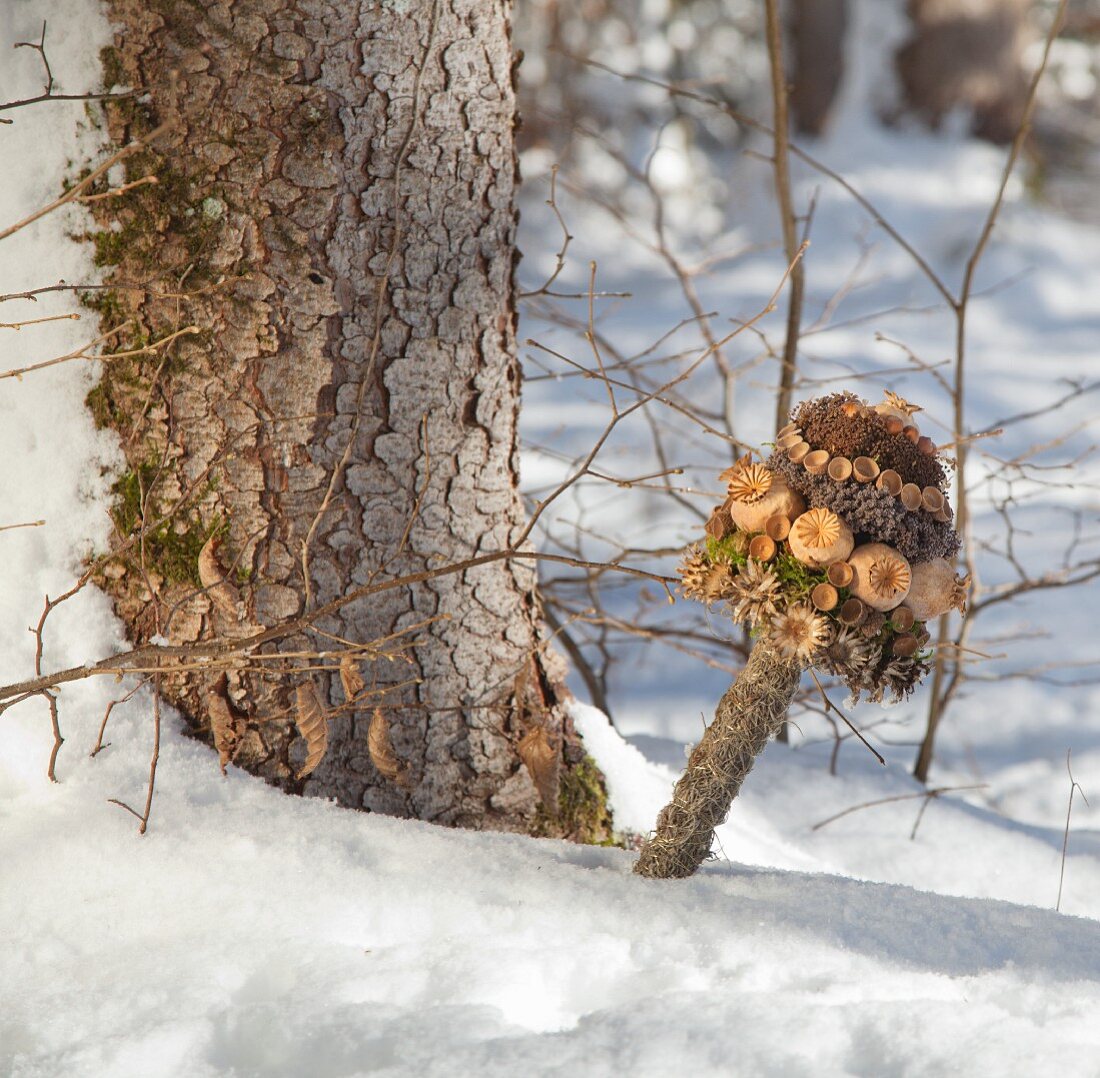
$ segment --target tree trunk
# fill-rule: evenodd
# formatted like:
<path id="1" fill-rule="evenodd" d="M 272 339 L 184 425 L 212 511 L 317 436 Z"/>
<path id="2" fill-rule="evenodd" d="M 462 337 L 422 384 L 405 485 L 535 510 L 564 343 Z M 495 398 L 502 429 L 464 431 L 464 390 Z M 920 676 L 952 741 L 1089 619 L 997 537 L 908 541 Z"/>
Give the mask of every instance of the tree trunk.
<path id="1" fill-rule="evenodd" d="M 442 0 L 386 5 L 363 0 L 113 0 L 117 44 L 105 57 L 107 79 L 151 89 L 151 97 L 111 108 L 111 133 L 121 142 L 168 120 L 175 126 L 150 151 L 129 159 L 127 179 L 158 176 L 101 209 L 121 223 L 95 239 L 117 282 L 139 281 L 155 291 L 107 293 L 96 300 L 106 322 L 133 313 L 147 341 L 191 323 L 201 331 L 156 354 L 109 364 L 90 401 L 99 418 L 120 431 L 130 470 L 120 481 L 119 525 L 146 529 L 144 574 L 135 557 L 115 570 L 111 590 L 133 636 L 140 640 L 159 630 L 173 643 L 239 635 L 298 616 L 373 580 L 428 570 L 508 547 L 524 522 L 517 484 L 516 424 L 520 377 L 514 338 L 515 186 L 513 75 L 507 0 Z M 562 833 L 591 841 L 607 833 L 601 782 L 561 707 L 561 672 L 541 633 L 532 564 L 502 561 L 358 600 L 278 646 L 282 653 L 318 652 L 395 637 L 339 683 L 332 658 L 295 658 L 179 680 L 171 694 L 200 729 L 229 722 L 233 760 L 283 786 L 367 809 L 461 826 Z M 309 778 L 299 778 L 307 747 L 293 725 L 297 687 L 311 680 L 332 712 L 326 755 Z M 186 498 L 168 528 L 149 528 L 148 520 Z M 210 551 L 217 549 L 223 582 L 210 585 Z M 349 704 L 358 673 L 367 690 Z"/>
<path id="2" fill-rule="evenodd" d="M 792 0 L 788 16 L 792 49 L 790 101 L 797 129 L 800 133 L 818 136 L 823 134 L 828 124 L 844 73 L 844 48 L 847 26 L 847 0 Z"/>
<path id="3" fill-rule="evenodd" d="M 974 134 L 1002 144 L 1012 140 L 1022 120 L 1029 84 L 1023 64 L 1027 7 L 1025 0 L 909 0 L 908 8 L 913 33 L 896 55 L 896 64 L 907 107 L 925 119 L 935 129 L 953 108 L 972 111 Z"/>

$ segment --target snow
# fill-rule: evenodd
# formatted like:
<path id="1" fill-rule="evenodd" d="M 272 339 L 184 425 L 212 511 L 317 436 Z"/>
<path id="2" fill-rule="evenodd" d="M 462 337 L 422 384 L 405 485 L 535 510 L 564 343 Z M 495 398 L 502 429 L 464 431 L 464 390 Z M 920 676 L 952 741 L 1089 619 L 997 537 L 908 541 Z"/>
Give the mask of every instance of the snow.
<path id="1" fill-rule="evenodd" d="M 149 834 L 108 798 L 143 803 L 151 738 L 151 701 L 143 693 L 112 712 L 105 751 L 89 758 L 106 704 L 128 688 L 105 680 L 63 688 L 57 785 L 44 778 L 52 739 L 44 702 L 34 699 L 0 716 L 0 1073 L 15 1078 L 420 1075 L 1095 1075 L 1100 1040 L 1100 688 L 1088 683 L 1096 583 L 1008 609 L 982 633 L 1003 653 L 955 704 L 942 731 L 934 782 L 959 789 L 926 802 L 908 773 L 924 699 L 887 713 L 856 712 L 889 761 L 884 768 L 851 739 L 829 774 L 832 735 L 814 714 L 799 714 L 791 746 L 769 746 L 718 836 L 722 856 L 689 881 L 647 882 L 630 875 L 634 853 L 504 835 L 459 833 L 286 797 L 233 770 L 223 779 L 210 753 L 166 722 Z M 83 556 L 110 536 L 105 507 L 115 450 L 83 410 L 91 365 L 75 363 L 0 383 L 0 453 L 7 462 L 2 524 L 46 519 L 45 526 L 0 532 L 0 678 L 10 683 L 33 669 L 33 625 L 45 599 L 70 587 Z M 1064 394 L 1063 378 L 1093 379 L 1100 312 L 1100 233 L 1029 203 L 1017 184 L 978 285 L 1013 282 L 982 297 L 971 313 L 971 419 L 975 429 Z M 949 355 L 952 326 L 943 310 L 913 313 L 936 299 L 908 261 L 843 193 L 800 170 L 798 198 L 819 191 L 809 271 L 811 305 L 822 305 L 871 244 L 870 259 L 830 326 L 808 341 L 815 378 L 890 367 L 902 393 L 912 378 L 934 421 L 947 419 L 946 403 L 875 332 L 903 341 L 929 360 Z M 955 136 L 882 129 L 867 121 L 867 97 L 882 77 L 869 61 L 848 93 L 836 131 L 812 151 L 851 178 L 953 283 L 995 185 L 1002 153 Z M 606 775 L 618 827 L 626 834 L 648 831 L 729 676 L 653 644 L 624 655 L 612 690 L 616 724 L 581 701 L 573 717 Z M 562 198 L 577 243 L 562 288 L 584 287 L 587 258 L 617 253 L 601 284 L 636 294 L 611 309 L 605 328 L 629 353 L 674 326 L 684 312 L 652 257 L 580 202 Z M 82 106 L 52 103 L 17 112 L 0 133 L 9 167 L 0 195 L 0 227 L 36 209 L 98 145 Z M 96 54 L 110 31 L 94 0 L 45 0 L 0 8 L 0 47 L 35 38 L 46 16 L 51 62 L 66 91 L 96 84 Z M 761 242 L 774 227 L 758 165 L 736 177 L 751 205 L 723 241 L 750 249 L 703 281 L 704 301 L 727 317 L 753 311 L 773 289 L 782 257 Z M 529 458 L 528 485 L 557 482 L 566 457 L 601 428 L 602 387 L 554 378 L 528 385 L 527 435 L 555 452 Z M 0 242 L 0 292 L 94 277 L 87 249 L 66 240 L 85 226 L 72 209 Z M 45 668 L 98 658 L 123 644 L 105 598 L 88 589 L 50 616 Z M 603 513 L 612 526 L 644 519 L 649 542 L 682 542 L 697 526 L 671 502 L 616 488 L 612 498 L 582 489 L 563 514 Z M 88 319 L 0 331 L 5 370 L 64 353 L 95 335 Z M 1009 454 L 1092 421 L 1087 396 L 1038 423 L 1011 427 L 997 453 Z M 1095 463 L 1085 454 L 1076 490 L 1061 493 L 1032 482 L 1036 521 L 1072 505 L 1096 517 Z M 36 92 L 41 78 L 34 53 L 18 49 L 0 73 L 0 99 Z M 754 439 L 766 436 L 768 368 L 755 369 L 738 414 Z M 1 305 L 4 323 L 81 310 L 60 293 Z M 662 144 L 661 181 L 675 199 L 692 165 L 678 131 Z M 648 442 L 626 430 L 603 467 L 646 471 Z M 861 41 L 887 40 L 897 29 L 881 4 L 857 4 Z M 547 252 L 524 276 L 552 266 L 558 232 L 532 211 L 526 245 Z M 1071 747 L 1073 772 L 1093 801 L 1074 800 L 1060 910 L 1058 898 Z M 721 451 L 694 434 L 682 442 L 698 488 Z M 1055 680 L 1026 673 L 1055 655 L 1083 665 Z M 525 334 L 570 346 L 575 337 L 529 317 Z M 1058 559 L 1049 530 L 1026 541 L 1030 557 Z M 992 557 L 983 564 L 989 583 L 1006 576 Z M 778 340 L 781 311 L 761 325 Z M 976 453 L 974 479 L 993 462 Z M 983 502 L 978 527 L 996 525 Z"/>

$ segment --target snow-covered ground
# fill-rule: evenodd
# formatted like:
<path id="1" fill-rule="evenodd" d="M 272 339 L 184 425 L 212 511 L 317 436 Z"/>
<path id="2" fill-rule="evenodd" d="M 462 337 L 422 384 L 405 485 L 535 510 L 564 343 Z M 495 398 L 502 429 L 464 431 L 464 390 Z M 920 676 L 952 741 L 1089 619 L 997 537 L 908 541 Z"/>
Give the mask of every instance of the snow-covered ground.
<path id="1" fill-rule="evenodd" d="M 636 880 L 629 851 L 457 832 L 290 799 L 235 771 L 222 779 L 209 753 L 167 725 L 149 834 L 107 798 L 141 804 L 150 745 L 150 701 L 141 696 L 112 713 L 107 750 L 89 759 L 106 703 L 126 687 L 100 681 L 63 689 L 57 786 L 44 778 L 53 735 L 41 699 L 0 714 L 0 1075 L 56 1076 L 647 1075 L 1096 1075 L 1100 1062 L 1100 688 L 1006 676 L 1052 656 L 1095 664 L 1096 584 L 1006 612 L 988 634 L 1044 629 L 1048 637 L 1003 642 L 1002 679 L 973 684 L 944 724 L 935 782 L 985 788 L 939 796 L 926 807 L 908 772 L 923 694 L 873 732 L 887 768 L 849 741 L 829 775 L 830 736 L 818 718 L 802 716 L 791 747 L 770 746 L 719 836 L 723 857 L 685 883 Z M 0 452 L 6 461 L 2 525 L 45 519 L 44 527 L 0 532 L 0 681 L 27 676 L 42 599 L 69 586 L 83 554 L 109 534 L 103 503 L 112 451 L 81 407 L 92 372 L 73 364 L 0 384 Z M 1060 396 L 1059 378 L 1095 379 L 1100 307 L 1100 234 L 1027 205 L 1017 187 L 979 283 L 1013 282 L 982 298 L 972 311 L 970 411 L 973 428 Z M 874 341 L 878 330 L 936 361 L 949 354 L 951 326 L 945 311 L 872 313 L 932 303 L 929 287 L 844 194 L 803 173 L 799 198 L 819 186 L 808 271 L 811 302 L 819 308 L 873 243 L 859 284 L 811 346 L 815 378 L 888 367 L 894 372 L 866 384 L 912 390 L 941 421 L 947 411 L 932 382 L 902 372 L 897 348 Z M 956 137 L 882 131 L 867 121 L 867 84 L 853 83 L 835 132 L 814 152 L 850 177 L 951 281 L 996 183 L 1001 153 Z M 618 734 L 595 709 L 577 704 L 577 721 L 608 777 L 619 827 L 648 831 L 724 682 L 720 674 L 653 647 L 613 682 Z M 0 228 L 38 207 L 96 144 L 81 107 L 51 103 L 15 113 L 1 130 L 6 182 L 0 188 Z M 648 343 L 684 315 L 673 288 L 649 260 L 580 203 L 566 206 L 578 243 L 566 282 L 584 285 L 587 258 L 616 254 L 605 285 L 628 283 L 636 298 L 605 323 L 626 346 Z M 45 0 L 0 8 L 0 49 L 36 37 L 46 15 L 53 69 L 67 91 L 95 83 L 95 54 L 109 33 L 92 0 Z M 75 210 L 0 241 L 0 293 L 91 276 L 87 252 L 64 238 L 81 227 Z M 600 419 L 601 393 L 572 382 L 529 387 L 528 434 L 571 453 Z M 106 602 L 90 590 L 52 616 L 44 650 L 47 669 L 100 656 L 121 643 Z M 728 317 L 753 313 L 775 285 L 780 256 L 765 249 L 706 279 L 704 302 Z M 3 370 L 64 353 L 95 334 L 85 319 L 0 331 Z M 1096 519 L 1097 494 L 1084 482 L 1036 503 L 1032 556 L 1056 558 L 1051 525 L 1069 505 Z M 1058 437 L 1092 416 L 1087 398 L 1036 425 L 1012 427 L 999 453 Z M 749 226 L 727 240 L 752 244 L 771 229 L 762 174 L 738 177 Z M 0 99 L 34 92 L 40 81 L 35 55 L 19 49 L 0 72 Z M 1066 750 L 1094 808 L 1075 800 L 1060 913 L 1055 913 L 1067 802 Z M 644 503 L 654 535 L 689 538 L 696 524 L 668 500 Z M 0 306 L 3 323 L 77 310 L 63 295 Z M 531 213 L 525 243 L 535 270 L 553 261 L 553 225 Z M 748 437 L 764 439 L 769 422 L 749 388 L 739 409 Z M 634 514 L 633 491 L 618 491 L 610 513 Z M 646 450 L 611 447 L 613 454 L 637 468 Z M 871 20 L 860 41 L 891 32 L 889 20 Z M 557 429 L 563 401 L 576 399 L 575 420 Z M 564 330 L 527 325 L 573 348 Z M 545 457 L 529 458 L 533 477 L 549 469 Z M 892 798 L 823 824 L 846 808 Z M 762 324 L 778 340 L 781 313 Z M 978 527 L 996 527 L 983 507 Z"/>

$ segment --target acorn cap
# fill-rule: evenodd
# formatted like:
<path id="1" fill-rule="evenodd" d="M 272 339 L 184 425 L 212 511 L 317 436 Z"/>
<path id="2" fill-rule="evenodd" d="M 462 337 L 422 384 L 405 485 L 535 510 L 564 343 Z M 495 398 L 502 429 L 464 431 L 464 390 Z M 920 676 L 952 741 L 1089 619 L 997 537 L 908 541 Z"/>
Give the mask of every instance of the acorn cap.
<path id="1" fill-rule="evenodd" d="M 815 475 L 819 475 L 824 473 L 829 462 L 830 456 L 827 450 L 821 449 L 811 451 L 806 455 L 802 463 L 808 472 Z"/>
<path id="2" fill-rule="evenodd" d="M 787 540 L 793 555 L 804 564 L 818 568 L 846 559 L 854 546 L 854 536 L 846 523 L 828 508 L 818 507 L 801 514 L 793 522 Z"/>
<path id="3" fill-rule="evenodd" d="M 854 573 L 847 561 L 838 561 L 829 565 L 826 571 L 827 577 L 830 583 L 839 588 L 848 586 L 853 578 Z"/>
<path id="4" fill-rule="evenodd" d="M 864 456 L 859 456 L 854 459 L 853 464 L 853 473 L 858 482 L 865 483 L 869 482 L 877 478 L 880 473 L 879 465 L 872 458 Z"/>
<path id="5" fill-rule="evenodd" d="M 769 536 L 765 534 L 756 535 L 750 542 L 748 549 L 748 556 L 759 561 L 769 561 L 775 556 L 777 548 L 775 541 Z"/>
<path id="6" fill-rule="evenodd" d="M 848 558 L 854 572 L 853 580 L 850 586 L 850 592 L 876 611 L 888 611 L 905 601 L 910 589 L 912 571 L 908 560 L 894 548 L 882 543 L 868 543 L 854 549 Z"/>
<path id="7" fill-rule="evenodd" d="M 908 483 L 902 486 L 900 493 L 900 500 L 907 511 L 917 511 L 923 506 L 923 495 L 920 487 L 913 483 Z"/>
<path id="8" fill-rule="evenodd" d="M 907 632 L 913 625 L 916 619 L 910 607 L 902 605 L 890 612 L 890 619 L 897 631 L 902 632 Z"/>
<path id="9" fill-rule="evenodd" d="M 777 514 L 770 517 L 765 521 L 764 530 L 767 535 L 777 542 L 784 540 L 789 533 L 791 525 L 790 519 L 785 515 L 781 514 Z"/>
<path id="10" fill-rule="evenodd" d="M 840 482 L 846 480 L 851 476 L 853 469 L 852 462 L 846 457 L 838 456 L 832 458 L 829 462 L 826 470 L 829 477 L 835 481 Z"/>
<path id="11" fill-rule="evenodd" d="M 892 469 L 885 469 L 880 474 L 876 480 L 876 487 L 885 491 L 892 496 L 897 497 L 900 493 L 904 484 L 902 479 L 899 473 Z"/>
<path id="12" fill-rule="evenodd" d="M 838 619 L 844 624 L 851 626 L 859 626 L 867 616 L 868 608 L 860 599 L 852 597 L 845 601 L 838 613 Z"/>
<path id="13" fill-rule="evenodd" d="M 791 422 L 779 429 L 776 433 L 776 437 L 777 441 L 787 435 L 793 433 L 800 433 L 800 429 L 795 423 Z"/>
<path id="14" fill-rule="evenodd" d="M 923 508 L 928 512 L 934 514 L 942 510 L 945 500 L 941 491 L 936 486 L 925 486 L 922 491 L 922 500 Z"/>
<path id="15" fill-rule="evenodd" d="M 803 440 L 801 432 L 796 429 L 785 434 L 777 436 L 776 443 L 779 448 L 786 450 L 791 448 Z"/>
<path id="16" fill-rule="evenodd" d="M 914 655 L 919 649 L 919 644 L 916 638 L 911 635 L 903 635 L 897 637 L 894 641 L 891 649 L 893 654 L 898 657 L 908 658 Z"/>
<path id="17" fill-rule="evenodd" d="M 837 589 L 828 583 L 819 583 L 811 593 L 811 601 L 815 608 L 822 611 L 830 611 L 836 606 L 839 599 Z"/>
<path id="18" fill-rule="evenodd" d="M 896 435 L 900 434 L 906 425 L 906 421 L 896 415 L 891 415 L 885 416 L 885 427 L 888 434 L 892 435 Z"/>
<path id="19" fill-rule="evenodd" d="M 809 443 L 804 441 L 800 441 L 787 450 L 788 458 L 795 463 L 801 463 L 812 449 Z"/>

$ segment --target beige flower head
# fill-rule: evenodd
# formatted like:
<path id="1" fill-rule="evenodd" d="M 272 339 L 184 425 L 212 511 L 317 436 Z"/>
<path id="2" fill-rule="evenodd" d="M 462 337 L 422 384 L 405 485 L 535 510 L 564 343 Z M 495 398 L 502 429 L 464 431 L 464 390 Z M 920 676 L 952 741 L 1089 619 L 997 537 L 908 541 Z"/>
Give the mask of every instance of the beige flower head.
<path id="1" fill-rule="evenodd" d="M 836 542 L 840 535 L 841 528 L 838 516 L 827 508 L 819 507 L 810 510 L 803 514 L 795 521 L 792 530 L 797 532 L 797 539 L 808 548 L 826 548 Z"/>
<path id="2" fill-rule="evenodd" d="M 728 490 L 731 500 L 742 503 L 753 503 L 762 499 L 772 487 L 773 474 L 767 467 L 758 463 L 748 463 L 740 466 L 732 472 L 728 480 Z"/>
<path id="3" fill-rule="evenodd" d="M 819 615 L 809 604 L 794 604 L 773 619 L 769 636 L 770 642 L 785 658 L 808 662 L 821 647 L 827 643 L 830 637 L 829 619 Z"/>

